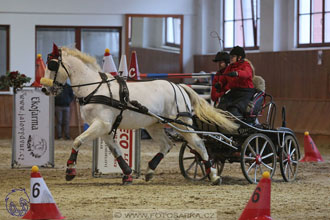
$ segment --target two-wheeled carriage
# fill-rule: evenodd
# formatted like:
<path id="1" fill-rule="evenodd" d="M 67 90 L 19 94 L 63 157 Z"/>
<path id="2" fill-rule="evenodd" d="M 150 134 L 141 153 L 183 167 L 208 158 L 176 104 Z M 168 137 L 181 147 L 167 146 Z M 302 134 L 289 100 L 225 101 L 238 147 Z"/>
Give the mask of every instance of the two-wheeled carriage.
<path id="1" fill-rule="evenodd" d="M 251 183 L 256 183 L 261 179 L 263 171 L 269 171 L 271 178 L 274 174 L 276 169 L 277 162 L 279 162 L 281 171 L 284 181 L 292 181 L 296 178 L 300 154 L 299 145 L 294 133 L 291 129 L 285 127 L 285 108 L 282 109 L 283 126 L 275 129 L 274 125 L 276 110 L 276 105 L 272 101 L 272 96 L 261 93 L 254 104 L 262 106 L 251 111 L 250 114 L 242 119 L 237 118 L 236 121 L 240 126 L 236 133 L 225 134 L 218 126 L 208 124 L 201 121 L 195 116 L 194 123 L 198 133 L 204 140 L 208 153 L 213 161 L 213 165 L 217 170 L 219 176 L 221 175 L 225 163 L 239 162 L 243 173 L 246 179 Z M 203 180 L 208 177 L 202 160 L 199 154 L 185 141 L 181 147 L 179 157 L 179 164 L 182 175 L 187 179 L 195 181 Z M 263 123 L 259 123 L 257 117 L 262 112 L 267 112 Z"/>

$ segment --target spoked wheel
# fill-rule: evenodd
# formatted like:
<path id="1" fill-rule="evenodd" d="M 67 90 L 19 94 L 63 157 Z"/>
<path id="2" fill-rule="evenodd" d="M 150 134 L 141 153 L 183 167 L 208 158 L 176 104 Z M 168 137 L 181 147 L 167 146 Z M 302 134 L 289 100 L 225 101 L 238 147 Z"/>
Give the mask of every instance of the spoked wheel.
<path id="1" fill-rule="evenodd" d="M 194 181 L 200 181 L 205 179 L 209 177 L 206 173 L 205 166 L 200 155 L 191 147 L 186 142 L 182 144 L 179 155 L 179 164 L 181 173 L 186 179 Z M 224 163 L 220 161 L 216 161 L 214 165 L 214 166 L 217 170 L 219 177 L 224 167 Z"/>
<path id="2" fill-rule="evenodd" d="M 280 166 L 281 172 L 283 179 L 287 182 L 293 181 L 296 177 L 297 172 L 298 168 L 299 153 L 298 150 L 299 147 L 294 137 L 290 135 L 286 135 L 284 141 L 284 145 L 280 153 Z"/>
<path id="3" fill-rule="evenodd" d="M 270 172 L 270 179 L 274 175 L 276 167 L 276 160 L 277 154 L 273 143 L 270 138 L 265 135 L 261 133 L 257 133 L 249 136 L 244 142 L 241 149 L 241 165 L 242 171 L 246 179 L 251 183 L 258 183 L 262 176 L 262 173 L 266 171 Z"/>
<path id="4" fill-rule="evenodd" d="M 205 168 L 200 155 L 185 142 L 185 143 L 182 144 L 179 155 L 179 163 L 181 174 L 187 179 L 194 181 L 200 181 L 205 179 L 209 176 L 206 173 Z"/>

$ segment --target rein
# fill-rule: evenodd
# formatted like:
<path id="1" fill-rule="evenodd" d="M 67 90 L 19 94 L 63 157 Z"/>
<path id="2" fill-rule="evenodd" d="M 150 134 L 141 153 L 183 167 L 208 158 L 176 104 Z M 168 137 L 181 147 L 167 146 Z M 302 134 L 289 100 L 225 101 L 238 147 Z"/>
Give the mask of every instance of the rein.
<path id="1" fill-rule="evenodd" d="M 91 85 L 100 84 L 107 83 L 115 80 L 116 79 L 111 79 L 109 80 L 103 81 L 91 83 L 82 84 L 76 85 L 67 85 L 67 86 L 72 88 L 77 87 L 82 87 Z"/>

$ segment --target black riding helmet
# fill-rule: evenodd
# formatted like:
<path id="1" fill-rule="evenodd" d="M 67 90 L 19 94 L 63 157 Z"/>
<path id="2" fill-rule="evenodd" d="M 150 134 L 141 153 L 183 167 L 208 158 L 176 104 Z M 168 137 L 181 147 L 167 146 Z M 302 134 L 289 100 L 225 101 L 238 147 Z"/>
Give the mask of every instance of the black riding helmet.
<path id="1" fill-rule="evenodd" d="M 243 48 L 239 46 L 235 46 L 230 52 L 230 56 L 231 55 L 241 56 L 243 60 L 245 57 L 245 52 Z"/>
<path id="2" fill-rule="evenodd" d="M 218 52 L 213 60 L 213 62 L 216 62 L 223 61 L 227 64 L 231 63 L 230 62 L 230 57 L 228 53 L 226 52 Z"/>

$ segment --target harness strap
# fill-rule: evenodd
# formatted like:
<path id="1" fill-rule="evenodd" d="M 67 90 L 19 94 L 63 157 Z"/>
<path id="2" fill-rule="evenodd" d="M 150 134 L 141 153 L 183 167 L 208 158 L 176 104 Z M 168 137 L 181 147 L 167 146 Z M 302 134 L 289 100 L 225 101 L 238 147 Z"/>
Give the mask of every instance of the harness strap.
<path id="1" fill-rule="evenodd" d="M 127 105 L 129 100 L 129 92 L 126 81 L 121 77 L 119 76 L 114 76 L 117 81 L 119 85 L 119 89 L 120 103 L 122 104 L 120 110 L 121 110 L 119 115 L 117 116 L 113 125 L 109 133 L 109 136 L 113 131 L 114 133 L 114 137 L 116 136 L 116 132 L 122 120 L 122 115 L 123 111 L 127 109 Z M 110 99 L 112 103 L 113 101 L 112 96 L 110 96 Z"/>
<path id="2" fill-rule="evenodd" d="M 127 104 L 129 101 L 129 92 L 126 81 L 122 78 L 124 77 L 116 76 L 114 76 L 117 81 L 119 85 L 119 89 L 120 101 Z"/>
<path id="3" fill-rule="evenodd" d="M 119 115 L 116 117 L 115 122 L 114 122 L 112 127 L 109 133 L 108 132 L 109 136 L 112 132 L 114 132 L 114 136 L 115 138 L 117 129 L 119 126 L 122 120 L 122 114 L 125 109 L 123 108 L 122 108 Z"/>
<path id="4" fill-rule="evenodd" d="M 109 91 L 110 97 L 111 99 L 112 97 L 112 93 L 110 87 L 110 85 L 107 80 L 108 80 L 108 78 L 105 73 L 101 72 L 99 72 L 99 74 L 101 78 L 103 83 L 106 83 Z"/>
<path id="5" fill-rule="evenodd" d="M 179 85 L 176 84 L 179 89 L 179 91 L 180 91 L 185 103 L 186 107 L 186 108 L 189 112 L 190 110 L 188 106 L 187 102 L 182 91 L 183 88 Z"/>
<path id="6" fill-rule="evenodd" d="M 81 105 L 92 104 L 102 104 L 119 109 L 122 110 L 120 109 L 124 108 L 124 104 L 117 100 L 113 99 L 111 100 L 109 97 L 101 95 L 96 95 L 90 98 L 88 103 L 83 104 Z M 127 106 L 126 105 L 126 109 L 141 113 L 142 114 L 148 115 L 148 109 L 140 104 L 142 106 L 141 109 L 135 107 Z M 138 102 L 136 101 L 131 101 L 134 102 Z"/>
<path id="7" fill-rule="evenodd" d="M 79 102 L 80 105 L 84 105 L 89 103 L 91 98 L 93 97 L 95 93 L 96 93 L 103 83 L 107 83 L 109 90 L 111 98 L 112 96 L 112 95 L 109 84 L 108 85 L 107 77 L 105 73 L 99 72 L 99 74 L 102 80 L 103 81 L 98 84 L 98 85 L 90 94 L 85 97 L 80 97 L 78 98 Z"/>
<path id="8" fill-rule="evenodd" d="M 173 83 L 171 82 L 169 82 L 172 87 L 174 92 L 174 96 L 176 105 L 177 111 L 178 112 L 176 118 L 177 120 L 180 116 L 185 117 L 190 117 L 191 119 L 192 115 L 189 108 L 183 93 L 180 86 L 176 84 L 173 85 Z M 180 112 L 177 101 L 177 96 L 175 88 L 174 86 L 175 85 L 177 86 L 184 100 L 186 107 L 187 112 Z"/>
<path id="9" fill-rule="evenodd" d="M 169 82 L 172 87 L 174 92 L 174 96 L 177 109 L 178 114 L 179 112 L 179 108 L 177 102 L 177 97 L 176 92 L 174 86 L 172 82 Z"/>
<path id="10" fill-rule="evenodd" d="M 173 119 L 162 116 L 158 116 L 160 117 L 165 121 L 162 121 L 163 124 L 170 123 L 174 123 L 186 126 L 192 128 L 192 129 L 197 130 L 197 128 L 195 126 L 191 125 L 188 124 L 178 119 Z"/>

